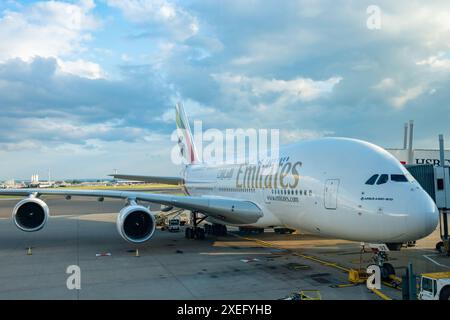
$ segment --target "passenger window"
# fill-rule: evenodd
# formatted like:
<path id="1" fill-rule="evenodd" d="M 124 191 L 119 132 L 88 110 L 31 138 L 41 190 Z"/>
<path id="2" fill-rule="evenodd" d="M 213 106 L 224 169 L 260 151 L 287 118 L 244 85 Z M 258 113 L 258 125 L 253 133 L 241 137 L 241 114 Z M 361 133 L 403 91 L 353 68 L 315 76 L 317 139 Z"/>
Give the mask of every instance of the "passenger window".
<path id="1" fill-rule="evenodd" d="M 370 178 L 369 179 L 365 184 L 368 185 L 374 185 L 376 181 L 379 176 L 380 175 L 376 174 L 374 175 Z"/>
<path id="2" fill-rule="evenodd" d="M 398 182 L 408 182 L 408 180 L 405 175 L 399 174 L 392 174 L 391 177 L 391 181 Z"/>
<path id="3" fill-rule="evenodd" d="M 385 184 L 388 181 L 389 177 L 387 174 L 382 174 L 378 180 L 377 183 L 377 185 Z"/>

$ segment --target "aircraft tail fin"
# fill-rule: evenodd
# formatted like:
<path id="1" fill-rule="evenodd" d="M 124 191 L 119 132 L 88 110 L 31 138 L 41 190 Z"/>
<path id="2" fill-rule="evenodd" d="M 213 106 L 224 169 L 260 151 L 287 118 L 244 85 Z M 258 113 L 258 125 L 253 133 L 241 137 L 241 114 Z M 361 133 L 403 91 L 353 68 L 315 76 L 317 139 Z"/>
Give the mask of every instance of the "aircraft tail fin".
<path id="1" fill-rule="evenodd" d="M 178 139 L 178 143 L 180 150 L 181 155 L 185 160 L 188 164 L 199 163 L 198 154 L 194 142 L 187 116 L 181 103 L 176 103 L 176 122 Z"/>

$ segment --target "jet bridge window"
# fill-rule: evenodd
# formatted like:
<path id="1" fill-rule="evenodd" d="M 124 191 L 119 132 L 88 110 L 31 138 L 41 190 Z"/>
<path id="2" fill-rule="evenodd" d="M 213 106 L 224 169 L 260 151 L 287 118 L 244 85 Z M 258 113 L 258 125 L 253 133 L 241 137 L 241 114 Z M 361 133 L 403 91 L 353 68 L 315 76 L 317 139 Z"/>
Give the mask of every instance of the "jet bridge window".
<path id="1" fill-rule="evenodd" d="M 440 190 L 444 190 L 444 179 L 437 179 L 437 190 L 442 191 Z"/>
<path id="2" fill-rule="evenodd" d="M 379 178 L 377 182 L 377 185 L 379 185 L 387 183 L 389 179 L 389 176 L 386 174 L 382 174 Z"/>
<path id="3" fill-rule="evenodd" d="M 374 185 L 376 181 L 379 176 L 380 175 L 376 174 L 374 175 L 370 178 L 369 178 L 365 184 L 368 185 Z"/>

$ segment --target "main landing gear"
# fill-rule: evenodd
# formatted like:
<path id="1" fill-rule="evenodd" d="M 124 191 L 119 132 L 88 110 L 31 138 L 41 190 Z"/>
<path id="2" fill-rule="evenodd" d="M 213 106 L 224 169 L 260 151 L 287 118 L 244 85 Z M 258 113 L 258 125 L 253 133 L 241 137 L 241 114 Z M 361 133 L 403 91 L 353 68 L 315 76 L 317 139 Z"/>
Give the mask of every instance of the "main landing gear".
<path id="1" fill-rule="evenodd" d="M 202 240 L 205 239 L 205 229 L 204 229 L 200 227 L 187 227 L 185 230 L 185 237 L 188 239 Z"/>
<path id="2" fill-rule="evenodd" d="M 185 232 L 185 237 L 188 239 L 202 240 L 205 239 L 205 229 L 201 227 L 198 226 L 201 222 L 205 220 L 206 216 L 204 216 L 200 218 L 198 216 L 198 212 L 193 211 L 192 213 L 191 211 L 191 222 L 189 227 L 186 227 Z"/>
<path id="3" fill-rule="evenodd" d="M 217 224 L 205 224 L 204 228 L 198 225 L 205 220 L 206 216 L 199 218 L 198 216 L 198 212 L 191 212 L 191 226 L 185 228 L 185 237 L 188 239 L 192 239 L 201 240 L 205 239 L 206 235 L 209 234 L 217 236 L 227 236 L 227 228 L 225 225 Z"/>
<path id="4" fill-rule="evenodd" d="M 205 226 L 205 230 L 207 234 L 210 234 L 216 236 L 226 236 L 227 234 L 227 227 L 226 225 L 216 224 L 208 224 L 206 225 Z"/>

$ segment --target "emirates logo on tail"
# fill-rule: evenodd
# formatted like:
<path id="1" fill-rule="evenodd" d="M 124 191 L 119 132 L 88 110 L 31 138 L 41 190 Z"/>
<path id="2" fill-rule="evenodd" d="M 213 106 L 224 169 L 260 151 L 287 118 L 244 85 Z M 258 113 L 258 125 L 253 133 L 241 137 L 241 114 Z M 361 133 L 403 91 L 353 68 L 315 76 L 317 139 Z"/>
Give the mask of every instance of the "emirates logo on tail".
<path id="1" fill-rule="evenodd" d="M 217 129 L 209 129 L 203 132 L 202 121 L 194 121 L 194 135 L 193 135 L 186 115 L 182 105 L 179 102 L 176 106 L 176 124 L 177 128 L 171 136 L 171 140 L 176 143 L 171 154 L 172 162 L 177 165 L 183 164 L 185 165 L 207 163 L 219 165 L 222 164 L 235 164 L 244 162 L 250 164 L 257 164 L 259 160 L 268 157 L 274 159 L 278 159 L 279 144 L 279 130 L 275 129 L 227 129 L 223 132 Z M 208 143 L 203 149 L 204 142 Z"/>

